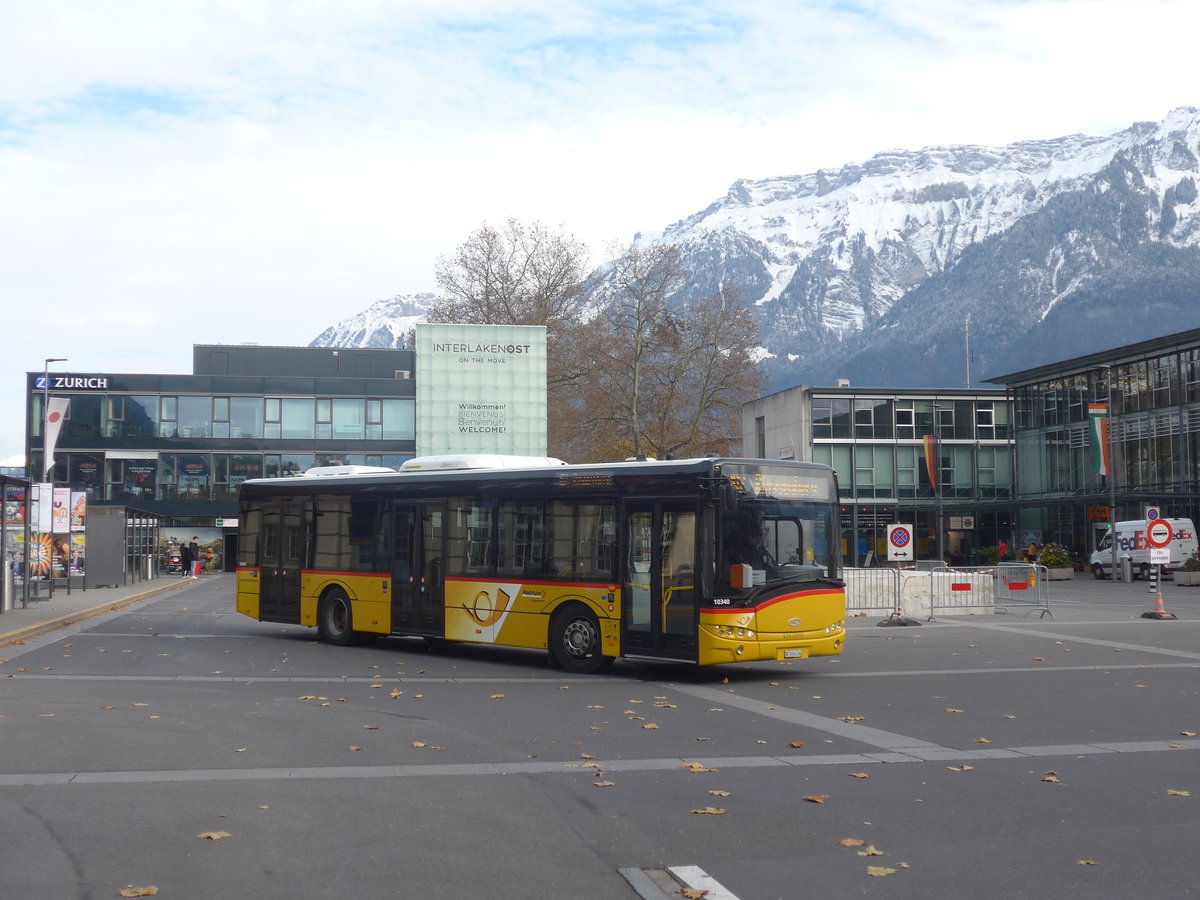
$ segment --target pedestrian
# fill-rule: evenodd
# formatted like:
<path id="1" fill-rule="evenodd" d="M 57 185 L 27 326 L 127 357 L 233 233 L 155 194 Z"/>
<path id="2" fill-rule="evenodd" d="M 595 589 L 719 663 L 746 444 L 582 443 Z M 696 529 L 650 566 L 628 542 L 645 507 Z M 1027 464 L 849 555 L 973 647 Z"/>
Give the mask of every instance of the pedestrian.
<path id="1" fill-rule="evenodd" d="M 997 550 L 998 550 L 997 558 L 999 562 L 1005 561 L 1007 556 L 1008 548 L 1007 542 L 1005 540 L 1001 539 L 998 544 Z"/>
<path id="2" fill-rule="evenodd" d="M 179 552 L 181 576 L 186 578 L 190 575 L 191 569 L 191 551 L 189 545 L 181 542 Z"/>
<path id="3" fill-rule="evenodd" d="M 192 578 L 197 578 L 199 569 L 201 564 L 201 554 L 197 536 L 193 536 L 192 540 L 189 546 L 189 554 L 194 571 L 191 572 Z"/>

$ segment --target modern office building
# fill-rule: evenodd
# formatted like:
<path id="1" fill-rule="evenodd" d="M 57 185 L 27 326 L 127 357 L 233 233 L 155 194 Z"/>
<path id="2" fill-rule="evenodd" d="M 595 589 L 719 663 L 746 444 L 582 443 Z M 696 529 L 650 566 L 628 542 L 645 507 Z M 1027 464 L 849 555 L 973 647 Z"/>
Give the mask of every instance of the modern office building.
<path id="1" fill-rule="evenodd" d="M 270 347 L 246 345 L 195 345 L 192 374 L 50 373 L 47 385 L 41 372 L 28 374 L 27 456 L 31 481 L 43 480 L 42 432 L 47 398 L 69 397 L 70 405 L 56 442 L 51 482 L 86 495 L 89 504 L 122 504 L 157 515 L 164 526 L 215 527 L 221 519 L 236 517 L 238 484 L 249 478 L 290 474 L 330 462 L 395 466 L 415 454 L 415 362 L 413 350 Z"/>
<path id="2" fill-rule="evenodd" d="M 1147 506 L 1158 506 L 1163 515 L 1196 518 L 1200 510 L 1200 330 L 1192 330 L 989 379 L 1007 385 L 1015 408 L 1018 518 L 1020 532 L 1062 543 L 1085 560 L 1107 528 L 1110 506 L 1115 502 L 1115 521 L 1143 518 Z M 1089 404 L 1112 405 L 1109 426 L 1114 479 L 1099 474 L 1099 447 L 1089 415 Z"/>
<path id="3" fill-rule="evenodd" d="M 833 466 L 837 470 L 843 506 L 844 551 L 847 564 L 864 565 L 886 556 L 887 525 L 897 523 L 913 524 L 919 558 L 937 558 L 940 511 L 942 558 L 961 563 L 980 562 L 982 549 L 1013 539 L 1014 511 L 1013 415 L 1011 403 L 1004 389 L 982 390 L 856 388 L 845 382 L 830 388 L 798 386 L 747 403 L 743 412 L 744 446 L 748 456 L 807 459 Z"/>

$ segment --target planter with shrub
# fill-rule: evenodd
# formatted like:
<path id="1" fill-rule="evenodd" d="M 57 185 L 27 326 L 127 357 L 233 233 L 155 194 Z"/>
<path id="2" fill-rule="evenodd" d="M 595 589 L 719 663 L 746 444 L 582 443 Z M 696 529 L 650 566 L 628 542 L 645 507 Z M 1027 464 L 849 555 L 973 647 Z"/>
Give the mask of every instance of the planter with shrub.
<path id="1" fill-rule="evenodd" d="M 1200 557 L 1193 553 L 1174 573 L 1173 578 L 1176 585 L 1189 586 L 1200 586 Z"/>
<path id="2" fill-rule="evenodd" d="M 1042 549 L 1037 560 L 1038 564 L 1047 568 L 1049 580 L 1065 580 L 1074 578 L 1074 564 L 1068 551 L 1062 546 L 1055 544 L 1046 544 Z"/>

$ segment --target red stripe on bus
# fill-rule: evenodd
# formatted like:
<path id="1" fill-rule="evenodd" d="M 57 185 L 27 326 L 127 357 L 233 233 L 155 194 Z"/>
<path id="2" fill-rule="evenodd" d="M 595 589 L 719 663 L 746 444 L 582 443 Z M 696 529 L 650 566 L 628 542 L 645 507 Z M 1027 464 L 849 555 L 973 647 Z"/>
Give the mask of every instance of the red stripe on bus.
<path id="1" fill-rule="evenodd" d="M 812 590 L 790 593 L 772 598 L 752 607 L 718 607 L 702 606 L 700 611 L 707 614 L 724 614 L 731 615 L 744 614 L 748 612 L 759 612 L 777 604 L 809 596 L 836 596 L 842 593 L 838 591 L 822 590 Z"/>

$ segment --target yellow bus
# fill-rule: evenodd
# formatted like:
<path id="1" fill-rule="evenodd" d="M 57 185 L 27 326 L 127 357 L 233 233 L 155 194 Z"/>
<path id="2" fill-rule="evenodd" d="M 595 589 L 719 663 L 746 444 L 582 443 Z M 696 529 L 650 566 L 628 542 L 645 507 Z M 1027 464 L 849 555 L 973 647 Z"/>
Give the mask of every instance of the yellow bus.
<path id="1" fill-rule="evenodd" d="M 518 458 L 430 457 L 407 462 L 401 471 L 327 466 L 296 477 L 248 480 L 240 488 L 237 609 L 256 620 L 314 626 L 324 641 L 342 646 L 364 635 L 405 635 L 548 651 L 551 662 L 572 673 L 598 672 L 618 658 L 682 661 L 702 665 L 758 660 L 788 660 L 840 653 L 844 642 L 845 598 L 840 566 L 838 490 L 833 469 L 812 463 L 723 458 L 568 465 L 547 458 L 527 464 Z"/>

